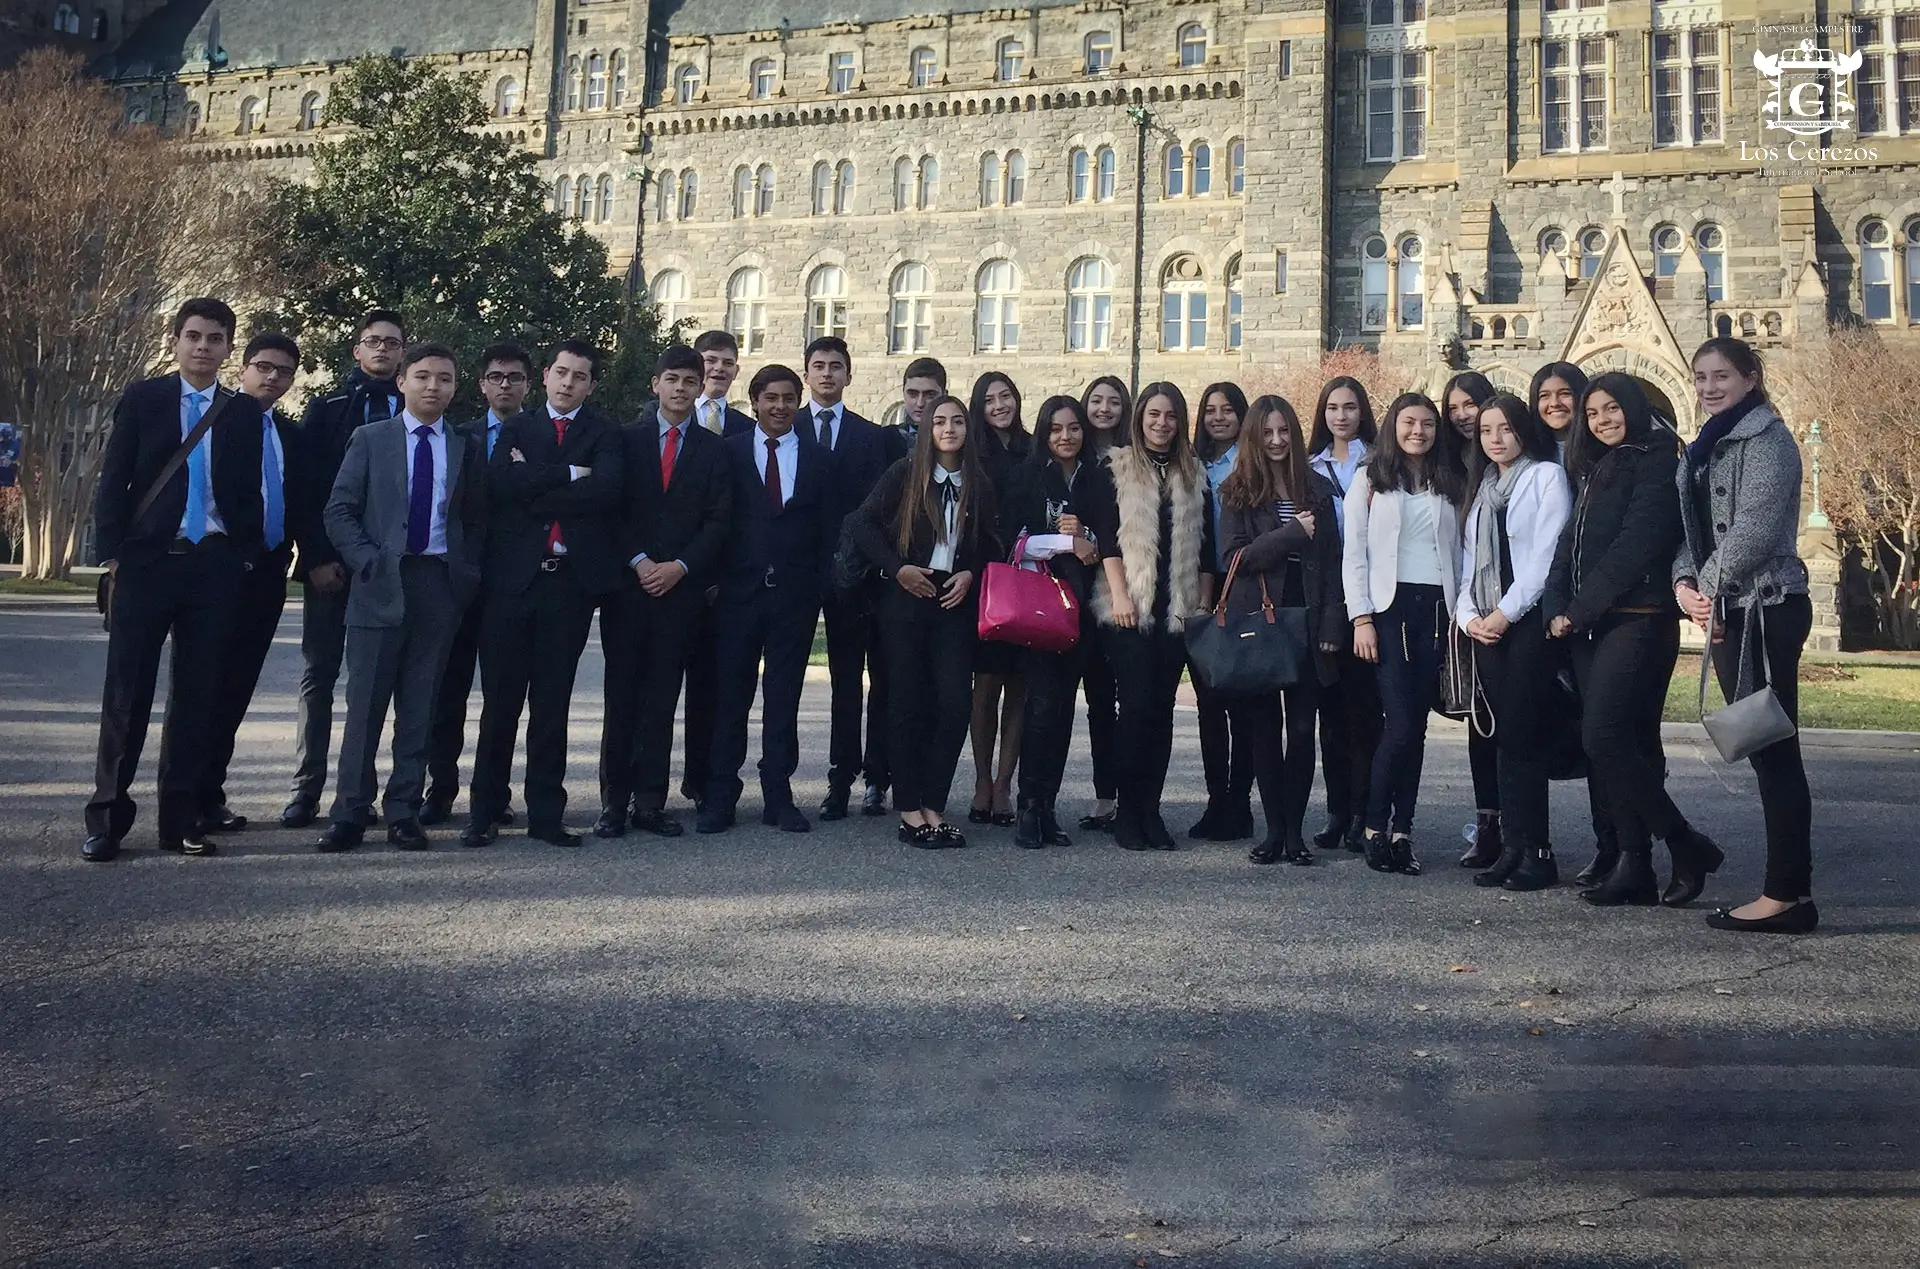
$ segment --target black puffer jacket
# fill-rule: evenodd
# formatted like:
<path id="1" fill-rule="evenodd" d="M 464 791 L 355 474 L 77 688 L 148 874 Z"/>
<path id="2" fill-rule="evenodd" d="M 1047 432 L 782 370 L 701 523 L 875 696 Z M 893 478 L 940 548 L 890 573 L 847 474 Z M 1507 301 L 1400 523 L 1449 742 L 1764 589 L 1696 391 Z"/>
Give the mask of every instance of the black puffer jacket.
<path id="1" fill-rule="evenodd" d="M 1656 427 L 1646 436 L 1629 439 L 1604 453 L 1580 482 L 1573 512 L 1561 534 L 1541 604 L 1546 617 L 1567 616 L 1576 630 L 1590 630 L 1611 608 L 1653 608 L 1678 615 L 1671 584 L 1671 564 L 1684 538 L 1677 483 L 1678 443 L 1671 432 Z"/>

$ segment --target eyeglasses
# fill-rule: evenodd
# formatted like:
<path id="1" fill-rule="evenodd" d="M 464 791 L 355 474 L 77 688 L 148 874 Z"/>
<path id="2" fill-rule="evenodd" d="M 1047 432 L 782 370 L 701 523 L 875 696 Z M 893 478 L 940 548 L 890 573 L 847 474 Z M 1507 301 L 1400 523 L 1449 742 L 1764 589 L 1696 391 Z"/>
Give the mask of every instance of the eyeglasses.
<path id="1" fill-rule="evenodd" d="M 364 336 L 358 342 L 360 346 L 372 350 L 397 350 L 403 346 L 404 341 L 398 338 L 378 336 Z"/>
<path id="2" fill-rule="evenodd" d="M 493 386 L 520 386 L 529 383 L 529 376 L 521 372 L 489 372 L 482 376 L 483 382 Z"/>
<path id="3" fill-rule="evenodd" d="M 267 360 L 257 360 L 247 363 L 247 368 L 263 377 L 292 377 L 296 372 L 296 367 Z"/>

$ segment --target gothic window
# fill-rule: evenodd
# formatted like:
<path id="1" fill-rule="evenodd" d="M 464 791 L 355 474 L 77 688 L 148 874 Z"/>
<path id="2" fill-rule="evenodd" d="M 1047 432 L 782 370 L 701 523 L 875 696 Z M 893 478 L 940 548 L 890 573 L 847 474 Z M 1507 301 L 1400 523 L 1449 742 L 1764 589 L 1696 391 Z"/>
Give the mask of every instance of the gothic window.
<path id="1" fill-rule="evenodd" d="M 893 191 L 894 211 L 901 212 L 910 210 L 914 207 L 915 184 L 915 165 L 911 159 L 903 156 L 897 159 L 893 168 Z"/>
<path id="2" fill-rule="evenodd" d="M 930 346 L 931 311 L 931 289 L 929 272 L 924 264 L 911 262 L 900 266 L 895 270 L 890 283 L 890 312 L 888 349 L 890 353 L 922 353 Z"/>
<path id="3" fill-rule="evenodd" d="M 1362 246 L 1362 305 L 1361 326 L 1363 330 L 1381 331 L 1387 328 L 1389 296 L 1389 269 L 1386 241 L 1376 234 L 1366 239 Z"/>
<path id="4" fill-rule="evenodd" d="M 501 117 L 508 117 L 518 112 L 520 103 L 520 83 L 514 76 L 505 76 L 497 84 L 495 90 L 495 115 Z"/>
<path id="5" fill-rule="evenodd" d="M 982 266 L 977 276 L 976 289 L 976 351 L 986 353 L 1017 351 L 1019 344 L 1019 280 L 1014 266 L 1007 260 L 993 260 Z"/>
<path id="6" fill-rule="evenodd" d="M 1185 196 L 1187 190 L 1186 181 L 1186 167 L 1184 149 L 1177 142 L 1167 147 L 1165 165 L 1164 194 L 1169 198 Z"/>
<path id="7" fill-rule="evenodd" d="M 1397 324 L 1400 329 L 1418 329 L 1424 326 L 1424 271 L 1422 242 L 1418 237 L 1410 235 L 1399 241 L 1395 273 L 1397 284 Z"/>
<path id="8" fill-rule="evenodd" d="M 1722 140 L 1720 32 L 1713 27 L 1689 31 L 1657 31 L 1653 34 L 1654 74 L 1653 84 L 1655 145 L 1684 146 L 1716 142 Z"/>
<path id="9" fill-rule="evenodd" d="M 696 209 L 698 186 L 697 174 L 690 170 L 681 174 L 681 185 L 679 197 L 678 218 L 683 221 L 692 219 Z"/>
<path id="10" fill-rule="evenodd" d="M 629 87 L 628 58 L 624 52 L 616 52 L 611 59 L 611 104 L 616 108 L 625 106 Z"/>
<path id="11" fill-rule="evenodd" d="M 681 105 L 690 105 L 695 102 L 701 92 L 702 80 L 700 68 L 696 65 L 690 63 L 681 66 L 676 74 L 675 87 L 675 101 Z"/>
<path id="12" fill-rule="evenodd" d="M 588 109 L 598 110 L 606 107 L 608 83 L 606 65 L 604 57 L 596 52 L 588 57 L 587 71 L 586 105 Z"/>
<path id="13" fill-rule="evenodd" d="M 934 85 L 938 78 L 938 61 L 935 52 L 929 47 L 921 47 L 913 50 L 910 56 L 910 86 L 917 88 L 927 88 Z"/>
<path id="14" fill-rule="evenodd" d="M 761 59 L 754 62 L 750 70 L 750 96 L 756 100 L 766 100 L 773 96 L 777 80 L 776 67 L 773 59 Z"/>
<path id="15" fill-rule="evenodd" d="M 1076 262 L 1068 272 L 1068 351 L 1077 353 L 1106 352 L 1111 348 L 1113 270 L 1105 259 L 1087 257 Z"/>
<path id="16" fill-rule="evenodd" d="M 1237 255 L 1227 265 L 1227 351 L 1238 352 L 1242 346 L 1243 289 L 1241 259 Z"/>
<path id="17" fill-rule="evenodd" d="M 1104 146 L 1099 149 L 1096 158 L 1095 200 L 1103 202 L 1111 200 L 1115 195 L 1117 172 L 1116 152 L 1110 147 Z"/>
<path id="18" fill-rule="evenodd" d="M 53 30 L 60 34 L 79 34 L 79 13 L 68 5 L 63 4 L 56 9 L 53 19 Z"/>
<path id="19" fill-rule="evenodd" d="M 1671 278 L 1676 274 L 1682 257 L 1684 240 L 1679 229 L 1671 225 L 1660 225 L 1654 230 L 1651 241 L 1655 262 L 1655 278 Z"/>
<path id="20" fill-rule="evenodd" d="M 733 190 L 732 213 L 734 218 L 742 218 L 751 214 L 754 182 L 752 170 L 745 166 L 741 166 L 735 169 L 733 180 Z"/>
<path id="21" fill-rule="evenodd" d="M 844 338 L 847 332 L 847 302 L 844 270 L 835 266 L 824 266 L 815 270 L 808 280 L 807 293 L 808 301 L 807 340 L 830 336 Z"/>
<path id="22" fill-rule="evenodd" d="M 1005 177 L 1004 200 L 1006 205 L 1015 206 L 1023 203 L 1027 174 L 1027 163 L 1023 152 L 1016 150 L 1008 152 L 1005 162 Z"/>
<path id="23" fill-rule="evenodd" d="M 1076 148 L 1071 151 L 1069 168 L 1070 174 L 1069 201 L 1077 203 L 1087 201 L 1090 196 L 1092 181 L 1092 162 L 1090 154 L 1084 148 Z"/>
<path id="24" fill-rule="evenodd" d="M 1089 76 L 1107 72 L 1113 64 L 1114 40 L 1111 31 L 1100 30 L 1088 33 L 1084 41 L 1084 61 L 1085 71 Z"/>
<path id="25" fill-rule="evenodd" d="M 1570 152 L 1605 149 L 1608 143 L 1608 88 L 1607 41 L 1603 36 L 1567 40 L 1549 40 L 1541 45 L 1542 68 L 1541 85 L 1543 116 L 1542 150 L 1548 152 Z"/>
<path id="26" fill-rule="evenodd" d="M 658 309 L 661 324 L 669 329 L 688 316 L 686 308 L 689 297 L 689 287 L 685 274 L 677 270 L 668 269 L 656 274 L 650 289 L 651 296 Z"/>
<path id="27" fill-rule="evenodd" d="M 997 47 L 997 78 L 1002 82 L 1016 82 L 1024 72 L 1024 44 L 1020 39 L 1008 38 L 1000 41 Z"/>
<path id="28" fill-rule="evenodd" d="M 1211 193 L 1212 155 L 1211 148 L 1205 141 L 1193 143 L 1191 157 L 1191 180 L 1190 185 L 1193 196 L 1203 196 Z"/>
<path id="29" fill-rule="evenodd" d="M 916 205 L 918 210 L 932 210 L 936 204 L 939 180 L 939 161 L 930 155 L 921 159 L 919 166 L 919 176 Z"/>
<path id="30" fill-rule="evenodd" d="M 770 215 L 773 207 L 775 188 L 774 171 L 770 165 L 762 164 L 756 170 L 754 178 L 755 184 L 755 194 L 754 215 L 759 216 Z"/>
<path id="31" fill-rule="evenodd" d="M 1204 352 L 1207 339 L 1207 297 L 1204 273 L 1195 257 L 1182 255 L 1169 262 L 1162 274 L 1161 300 L 1162 350 Z"/>
<path id="32" fill-rule="evenodd" d="M 673 219 L 678 206 L 676 174 L 669 170 L 660 174 L 656 181 L 656 195 L 655 218 L 656 222 L 664 223 Z"/>
<path id="33" fill-rule="evenodd" d="M 557 214 L 564 217 L 571 215 L 573 195 L 573 182 L 570 176 L 562 176 L 555 182 L 554 193 L 554 209 Z"/>
<path id="34" fill-rule="evenodd" d="M 572 211 L 573 218 L 577 221 L 586 221 L 594 210 L 593 189 L 591 180 L 583 174 L 575 180 L 575 199 Z"/>
<path id="35" fill-rule="evenodd" d="M 596 186 L 594 219 L 602 224 L 613 220 L 615 189 L 613 178 L 609 175 L 604 175 L 599 178 Z"/>
<path id="36" fill-rule="evenodd" d="M 855 180 L 855 168 L 853 162 L 843 160 L 836 166 L 833 205 L 833 212 L 837 215 L 848 214 L 852 209 Z"/>
<path id="37" fill-rule="evenodd" d="M 735 272 L 728 282 L 725 328 L 737 339 L 741 353 L 758 353 L 764 348 L 766 337 L 766 292 L 763 274 L 756 268 L 744 268 Z"/>
<path id="38" fill-rule="evenodd" d="M 581 104 L 584 75 L 582 59 L 576 54 L 568 59 L 565 98 L 565 109 L 569 111 L 579 110 Z M 688 67 L 682 69 L 683 73 L 694 68 Z M 697 90 L 697 71 L 694 71 L 696 82 Z"/>
<path id="39" fill-rule="evenodd" d="M 821 160 L 814 165 L 811 176 L 811 213 L 817 216 L 829 214 L 833 191 L 833 173 L 831 165 Z"/>
<path id="40" fill-rule="evenodd" d="M 1719 226 L 1710 222 L 1704 222 L 1695 229 L 1694 242 L 1706 275 L 1706 298 L 1714 303 L 1726 299 L 1725 249 L 1725 235 Z"/>
<path id="41" fill-rule="evenodd" d="M 95 42 L 105 42 L 108 37 L 108 16 L 106 10 L 101 8 L 95 8 L 91 30 L 91 39 Z"/>
<path id="42" fill-rule="evenodd" d="M 1906 256 L 1907 266 L 1906 288 L 1907 298 L 1907 321 L 1920 323 L 1920 269 L 1909 252 Z M 1905 242 L 1910 245 L 1920 240 L 1920 217 L 1907 222 L 1904 231 Z"/>
<path id="43" fill-rule="evenodd" d="M 1228 148 L 1229 162 L 1229 193 L 1237 196 L 1245 193 L 1245 142 L 1236 139 L 1230 143 Z"/>
<path id="44" fill-rule="evenodd" d="M 1002 165 L 998 152 L 989 152 L 982 155 L 980 166 L 979 199 L 981 208 L 997 206 L 1000 198 Z"/>
<path id="45" fill-rule="evenodd" d="M 1367 57 L 1367 161 L 1390 162 L 1425 155 L 1427 55 L 1420 51 L 1370 53 Z"/>
<path id="46" fill-rule="evenodd" d="M 1195 68 L 1205 66 L 1207 58 L 1207 34 L 1204 26 L 1197 23 L 1189 23 L 1180 28 L 1177 39 L 1179 65 L 1183 68 Z"/>
<path id="47" fill-rule="evenodd" d="M 852 52 L 837 52 L 830 55 L 829 64 L 829 91 L 835 94 L 844 94 L 852 91 L 855 85 L 855 75 L 854 58 Z"/>
<path id="48" fill-rule="evenodd" d="M 1607 236 L 1606 231 L 1594 226 L 1590 226 L 1580 231 L 1578 242 L 1581 254 L 1580 271 L 1581 278 L 1592 278 L 1597 273 L 1601 258 L 1606 248 Z"/>
<path id="49" fill-rule="evenodd" d="M 315 130 L 320 124 L 323 103 L 323 99 L 317 91 L 304 94 L 300 102 L 298 128 L 303 131 Z"/>
<path id="50" fill-rule="evenodd" d="M 1893 321 L 1893 253 L 1889 228 L 1884 220 L 1870 219 L 1861 223 L 1858 233 L 1861 262 L 1862 315 L 1867 321 L 1888 322 Z"/>

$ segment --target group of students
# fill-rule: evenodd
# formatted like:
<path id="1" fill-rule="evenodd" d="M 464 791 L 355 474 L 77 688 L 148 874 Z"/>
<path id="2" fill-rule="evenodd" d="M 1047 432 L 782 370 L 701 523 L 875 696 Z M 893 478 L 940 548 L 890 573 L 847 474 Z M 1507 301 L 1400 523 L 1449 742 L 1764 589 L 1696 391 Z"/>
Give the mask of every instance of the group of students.
<path id="1" fill-rule="evenodd" d="M 1723 857 L 1667 797 L 1659 724 L 1684 616 L 1704 629 L 1728 697 L 1767 682 L 1792 715 L 1798 655 L 1811 624 L 1805 569 L 1796 556 L 1799 450 L 1767 399 L 1758 356 L 1741 340 L 1711 339 L 1693 360 L 1705 427 L 1685 446 L 1631 377 L 1546 365 L 1523 402 L 1473 372 L 1454 376 L 1438 403 L 1410 391 L 1376 417 L 1362 384 L 1331 379 L 1305 427 L 1289 401 L 1212 383 L 1190 404 L 1171 382 L 1129 389 L 1111 375 L 1042 403 L 1029 426 L 1015 381 L 989 371 L 960 399 L 932 357 L 906 366 L 897 428 L 864 420 L 845 405 L 853 359 L 836 337 L 809 343 L 801 371 L 769 364 L 751 378 L 747 414 L 729 404 L 739 349 L 724 331 L 664 352 L 642 417 L 621 426 L 591 408 L 597 350 L 565 340 L 545 357 L 542 405 L 527 409 L 535 359 L 511 344 L 481 355 L 485 417 L 456 428 L 444 420 L 462 369 L 445 346 L 407 343 L 400 315 L 376 310 L 359 323 L 350 377 L 291 426 L 272 412 L 299 364 L 293 340 L 266 334 L 248 344 L 238 394 L 217 385 L 235 323 L 219 300 L 190 300 L 173 323 L 179 372 L 129 387 L 115 418 L 96 507 L 96 551 L 115 579 L 98 772 L 83 856 L 112 859 L 134 820 L 130 793 L 164 640 L 174 640 L 159 803 L 161 846 L 198 855 L 247 822 L 225 805 L 226 769 L 292 577 L 304 586 L 298 771 L 282 825 L 313 824 L 325 780 L 334 686 L 344 664 L 347 719 L 322 851 L 351 850 L 375 823 L 374 748 L 391 709 L 394 757 L 381 808 L 396 847 L 426 848 L 426 827 L 451 820 L 475 664 L 484 699 L 462 843 L 481 847 L 514 820 L 507 783 L 524 711 L 528 836 L 567 847 L 566 736 L 575 672 L 597 610 L 605 662 L 597 837 L 684 832 L 667 804 L 675 717 L 686 693 L 682 790 L 705 834 L 734 824 L 756 690 L 760 698 L 762 822 L 792 832 L 812 827 L 794 801 L 800 698 L 816 629 L 825 618 L 832 714 L 823 820 L 893 807 L 901 841 L 929 850 L 966 844 L 946 804 L 969 735 L 976 769 L 968 823 L 1011 827 L 1021 847 L 1068 844 L 1057 807 L 1080 695 L 1086 698 L 1095 805 L 1078 822 L 1135 851 L 1176 847 L 1161 810 L 1190 617 L 1221 608 L 1305 610 L 1312 670 L 1270 696 L 1226 697 L 1195 678 L 1208 802 L 1190 838 L 1249 840 L 1257 788 L 1266 824 L 1251 861 L 1310 863 L 1304 828 L 1319 737 L 1329 817 L 1313 846 L 1357 851 L 1378 872 L 1418 874 L 1412 832 L 1428 721 L 1451 642 L 1470 659 L 1476 691 L 1469 745 L 1477 812 L 1466 864 L 1479 884 L 1536 891 L 1559 879 L 1546 821 L 1559 681 L 1576 684 L 1597 854 L 1580 878 L 1595 905 L 1691 903 Z M 1796 740 L 1756 753 L 1770 860 L 1762 898 L 1708 918 L 1728 930 L 1811 930 L 1810 801 Z M 1079 601 L 1081 637 L 1061 652 L 979 638 L 979 583 L 996 559 L 1049 570 Z M 1673 853 L 1664 892 L 1651 866 L 1655 836 Z"/>

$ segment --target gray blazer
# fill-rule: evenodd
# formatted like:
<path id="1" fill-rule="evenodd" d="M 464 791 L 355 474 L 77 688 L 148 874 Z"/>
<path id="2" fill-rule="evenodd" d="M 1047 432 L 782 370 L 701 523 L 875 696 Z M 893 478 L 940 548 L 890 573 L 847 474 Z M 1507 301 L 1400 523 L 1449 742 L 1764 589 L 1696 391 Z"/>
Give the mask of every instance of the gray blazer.
<path id="1" fill-rule="evenodd" d="M 349 572 L 348 625 L 397 628 L 406 617 L 399 562 L 406 552 L 409 505 L 406 425 L 401 417 L 362 426 L 353 432 L 323 515 L 326 532 Z M 484 550 L 485 503 L 484 444 L 449 424 L 446 429 L 447 464 L 446 558 L 456 604 L 464 609 L 477 593 Z"/>
<path id="2" fill-rule="evenodd" d="M 1701 594 L 1742 606 L 1780 603 L 1787 595 L 1807 593 L 1809 573 L 1797 553 L 1802 471 L 1800 449 L 1781 418 L 1769 405 L 1761 404 L 1750 411 L 1713 450 L 1705 474 L 1712 525 L 1712 551 L 1690 486 L 1691 464 L 1683 459 L 1677 470 L 1685 537 L 1673 563 L 1672 580 L 1692 579 Z"/>

